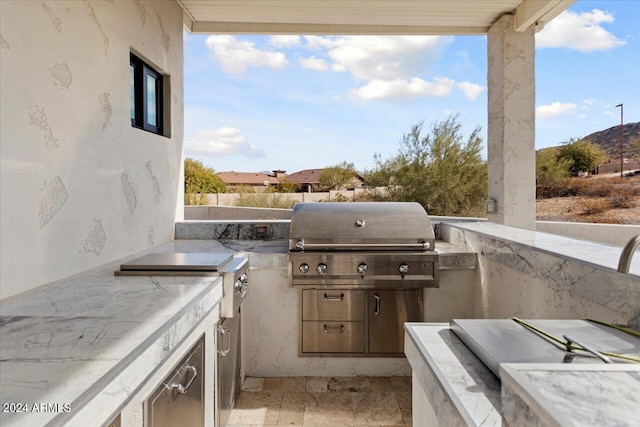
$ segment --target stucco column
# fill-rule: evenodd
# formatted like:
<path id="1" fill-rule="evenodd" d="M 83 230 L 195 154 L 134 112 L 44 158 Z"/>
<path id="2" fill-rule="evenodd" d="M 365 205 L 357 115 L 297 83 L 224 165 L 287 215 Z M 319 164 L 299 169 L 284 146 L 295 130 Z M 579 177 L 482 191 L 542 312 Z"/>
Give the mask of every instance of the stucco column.
<path id="1" fill-rule="evenodd" d="M 491 222 L 535 230 L 535 52 L 534 31 L 533 26 L 523 32 L 516 32 L 513 28 L 514 16 L 504 15 L 490 28 L 488 35 L 488 195 L 497 201 L 497 212 L 488 216 Z"/>

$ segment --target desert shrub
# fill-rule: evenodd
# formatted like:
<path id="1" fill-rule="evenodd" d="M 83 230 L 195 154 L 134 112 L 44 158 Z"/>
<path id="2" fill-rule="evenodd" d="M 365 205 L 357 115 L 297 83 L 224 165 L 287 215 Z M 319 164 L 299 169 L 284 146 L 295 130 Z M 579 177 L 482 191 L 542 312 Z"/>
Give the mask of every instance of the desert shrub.
<path id="1" fill-rule="evenodd" d="M 285 199 L 282 195 L 274 192 L 267 192 L 263 193 L 240 193 L 234 205 L 240 207 L 250 207 L 273 208 L 289 209 L 293 207 L 294 201 Z"/>
<path id="2" fill-rule="evenodd" d="M 351 200 L 339 192 L 334 197 L 332 201 L 335 202 L 348 202 Z"/>
<path id="3" fill-rule="evenodd" d="M 184 204 L 187 205 L 209 205 L 210 203 L 209 197 L 207 194 L 189 193 L 185 193 L 184 198 Z"/>
<path id="4" fill-rule="evenodd" d="M 609 201 L 608 199 L 600 198 L 591 198 L 589 199 L 585 199 L 579 202 L 580 207 L 583 215 L 593 215 L 602 213 L 610 209 Z"/>
<path id="5" fill-rule="evenodd" d="M 555 148 L 551 148 L 547 149 L 542 149 L 536 153 L 536 186 L 556 188 L 565 184 L 570 175 L 569 171 L 570 161 L 566 159 L 561 159 L 557 156 Z"/>
<path id="6" fill-rule="evenodd" d="M 609 203 L 612 209 L 629 209 L 634 207 L 633 196 L 635 196 L 635 189 L 630 187 L 619 187 L 614 190 L 611 195 L 609 199 Z"/>
<path id="7" fill-rule="evenodd" d="M 357 175 L 354 164 L 344 161 L 339 164 L 323 168 L 318 178 L 320 187 L 323 191 L 336 190 L 342 189 L 354 179 Z"/>
<path id="8" fill-rule="evenodd" d="M 378 155 L 374 159 L 376 165 L 373 171 L 369 172 L 366 178 L 369 185 L 386 187 L 386 194 L 372 194 L 374 199 L 398 201 L 414 201 L 420 203 L 431 215 L 474 216 L 484 215 L 487 192 L 487 164 L 482 158 L 482 141 L 478 126 L 465 141 L 463 137 L 458 115 L 452 115 L 446 120 L 433 123 L 427 136 L 422 134 L 423 122 L 414 124 L 409 133 L 402 137 L 399 150 L 395 156 L 385 160 Z"/>
<path id="9" fill-rule="evenodd" d="M 596 145 L 585 139 L 577 139 L 573 138 L 563 144 L 558 150 L 557 154 L 558 160 L 569 162 L 569 170 L 572 174 L 577 175 L 579 171 L 584 171 L 588 172 L 594 170 L 596 166 L 605 161 L 607 157 L 605 152 Z"/>

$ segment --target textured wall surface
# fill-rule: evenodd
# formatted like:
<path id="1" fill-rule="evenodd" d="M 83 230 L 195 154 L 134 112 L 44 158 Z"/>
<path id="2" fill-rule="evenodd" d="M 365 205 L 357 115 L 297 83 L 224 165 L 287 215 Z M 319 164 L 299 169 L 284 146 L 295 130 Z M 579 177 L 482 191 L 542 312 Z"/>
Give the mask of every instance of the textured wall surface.
<path id="1" fill-rule="evenodd" d="M 535 230 L 535 52 L 533 27 L 521 32 L 516 32 L 513 28 L 513 15 L 503 15 L 490 29 L 487 36 L 488 54 L 487 58 L 488 110 L 488 195 L 498 201 L 497 213 L 489 215 L 489 221 Z"/>
<path id="2" fill-rule="evenodd" d="M 4 1 L 0 2 L 1 178 L 1 299 L 171 239 L 176 212 L 182 211 L 181 200 L 177 199 L 180 178 L 183 124 L 182 87 L 182 11 L 174 1 Z M 171 76 L 171 137 L 160 136 L 133 128 L 130 122 L 129 54 L 133 49 L 163 73 Z"/>

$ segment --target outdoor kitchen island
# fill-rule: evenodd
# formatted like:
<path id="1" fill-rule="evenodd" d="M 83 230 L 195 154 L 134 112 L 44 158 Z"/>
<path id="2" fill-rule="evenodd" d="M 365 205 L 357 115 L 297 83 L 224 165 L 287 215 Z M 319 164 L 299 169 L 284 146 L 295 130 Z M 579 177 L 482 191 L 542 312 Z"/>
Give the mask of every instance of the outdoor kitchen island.
<path id="1" fill-rule="evenodd" d="M 451 330 L 448 323 L 406 323 L 405 352 L 413 370 L 413 421 L 415 426 L 498 426 L 505 425 L 514 427 L 555 426 L 637 426 L 640 401 L 640 364 L 621 363 L 613 364 L 501 364 L 502 383 Z"/>

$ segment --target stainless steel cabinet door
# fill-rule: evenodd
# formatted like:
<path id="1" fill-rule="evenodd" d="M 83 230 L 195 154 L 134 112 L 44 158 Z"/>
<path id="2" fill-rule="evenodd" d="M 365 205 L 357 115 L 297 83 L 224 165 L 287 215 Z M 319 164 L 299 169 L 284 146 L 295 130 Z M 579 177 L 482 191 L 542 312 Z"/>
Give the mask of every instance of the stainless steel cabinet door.
<path id="1" fill-rule="evenodd" d="M 204 426 L 204 384 L 203 380 L 204 374 L 204 342 L 202 338 L 149 398 L 147 402 L 147 418 L 146 427 L 163 427 Z"/>
<path id="2" fill-rule="evenodd" d="M 241 318 L 239 311 L 231 318 L 225 318 L 217 328 L 218 338 L 217 361 L 218 383 L 216 399 L 218 412 L 216 425 L 220 427 L 226 426 L 230 416 L 241 387 L 240 380 L 241 352 L 240 344 L 241 324 Z"/>
<path id="3" fill-rule="evenodd" d="M 372 290 L 368 292 L 369 300 L 369 353 L 384 354 L 402 354 L 404 350 L 404 323 L 421 321 L 422 313 L 421 290 Z"/>

